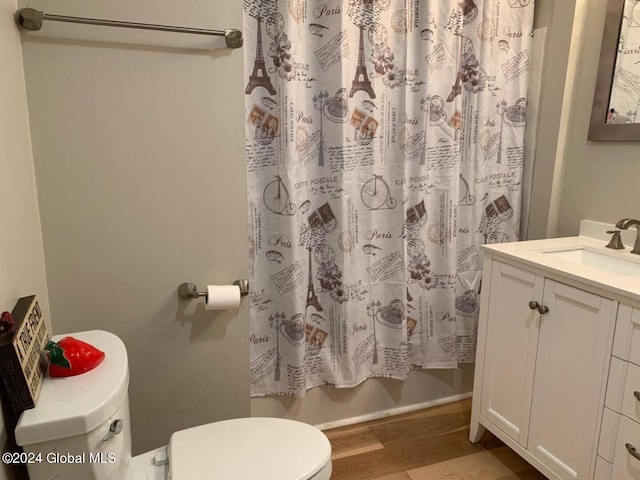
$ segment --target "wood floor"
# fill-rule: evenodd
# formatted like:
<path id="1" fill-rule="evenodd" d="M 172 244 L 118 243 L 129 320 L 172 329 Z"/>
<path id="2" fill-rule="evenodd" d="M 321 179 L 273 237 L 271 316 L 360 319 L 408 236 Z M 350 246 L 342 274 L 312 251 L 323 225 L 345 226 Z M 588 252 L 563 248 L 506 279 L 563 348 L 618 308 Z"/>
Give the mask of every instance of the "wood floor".
<path id="1" fill-rule="evenodd" d="M 478 444 L 471 444 L 468 439 L 471 403 L 470 399 L 411 413 L 325 431 L 332 445 L 333 480 L 547 480 L 544 476 L 488 432 Z"/>

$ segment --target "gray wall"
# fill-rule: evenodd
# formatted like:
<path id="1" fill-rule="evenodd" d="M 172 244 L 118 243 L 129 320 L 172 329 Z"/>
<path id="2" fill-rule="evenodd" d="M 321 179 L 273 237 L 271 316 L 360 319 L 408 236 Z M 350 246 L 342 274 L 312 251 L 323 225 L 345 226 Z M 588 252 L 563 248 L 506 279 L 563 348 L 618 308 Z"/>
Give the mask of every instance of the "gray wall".
<path id="1" fill-rule="evenodd" d="M 50 318 L 45 275 L 44 257 L 30 137 L 20 41 L 20 36 L 13 20 L 16 5 L 14 0 L 0 0 L 0 101 L 0 205 L 0 311 L 11 311 L 18 298 L 36 293 L 46 319 Z M 5 451 L 7 439 L 2 414 L 0 410 L 0 448 Z M 3 465 L 0 469 L 0 479 L 12 478 L 16 472 L 10 471 Z"/>
<path id="2" fill-rule="evenodd" d="M 585 218 L 612 223 L 623 217 L 640 217 L 640 211 L 637 180 L 640 176 L 640 143 L 589 142 L 587 138 L 607 2 L 600 0 L 569 0 L 540 2 L 536 2 L 536 22 L 540 25 L 549 25 L 552 33 L 545 58 L 545 74 L 548 80 L 543 84 L 543 111 L 540 122 L 533 189 L 535 198 L 532 202 L 531 238 L 538 238 L 574 235 L 578 233 L 580 220 Z M 578 59 L 574 67 L 569 60 L 569 48 L 575 48 Z M 572 87 L 574 91 L 565 91 L 565 81 Z M 566 117 L 564 125 L 560 120 L 561 111 Z M 564 100 L 568 100 L 567 108 L 563 109 Z M 578 23 L 574 25 L 573 10 Z M 558 142 L 563 137 L 566 143 Z"/>
<path id="3" fill-rule="evenodd" d="M 250 414 L 248 367 L 248 317 L 246 300 L 239 312 L 206 312 L 201 302 L 179 301 L 176 289 L 181 282 L 194 281 L 202 289 L 209 283 L 229 283 L 248 276 L 242 51 L 224 49 L 224 39 L 45 23 L 42 34 L 24 36 L 23 51 L 52 315 L 55 334 L 94 329 L 110 330 L 122 338 L 128 348 L 131 377 L 129 386 L 135 454 L 165 444 L 173 431 L 212 421 Z M 29 1 L 29 6 L 60 14 L 209 28 L 242 28 L 241 2 L 198 0 L 178 2 L 146 0 L 132 3 L 124 0 L 88 2 L 83 0 Z M 204 44 L 218 47 L 206 50 L 196 49 Z"/>
<path id="4" fill-rule="evenodd" d="M 606 2 L 599 0 L 589 0 L 585 31 L 589 33 L 584 39 L 579 67 L 577 88 L 572 108 L 572 119 L 568 135 L 568 144 L 559 210 L 559 219 L 556 231 L 559 236 L 577 234 L 580 219 L 587 218 L 612 223 L 623 217 L 640 218 L 640 197 L 638 193 L 638 180 L 640 176 L 640 143 L 628 143 L 588 142 L 587 136 L 599 57 L 601 37 L 604 29 Z"/>
<path id="5" fill-rule="evenodd" d="M 303 402 L 286 399 L 254 399 L 250 404 L 248 388 L 248 313 L 245 305 L 237 315 L 217 316 L 176 300 L 175 289 L 181 281 L 191 280 L 203 285 L 246 277 L 248 257 L 246 210 L 242 50 L 208 52 L 177 48 L 199 46 L 202 41 L 155 33 L 47 24 L 41 34 L 26 36 L 23 47 L 52 311 L 56 333 L 98 328 L 110 330 L 122 337 L 129 350 L 131 369 L 131 397 L 134 451 L 139 452 L 165 443 L 171 431 L 218 419 L 252 414 L 295 417 L 315 424 L 445 397 L 472 389 L 472 365 L 456 371 L 413 372 L 408 382 L 371 381 L 354 390 L 313 390 Z M 193 0 L 185 3 L 105 1 L 60 0 L 54 13 L 215 28 L 241 27 L 241 3 L 234 0 L 212 2 Z M 29 7 L 54 9 L 43 0 L 32 0 Z"/>
<path id="6" fill-rule="evenodd" d="M 174 292 L 179 282 L 224 283 L 247 276 L 247 252 L 242 51 L 198 50 L 205 40 L 164 34 L 61 25 L 25 39 L 23 49 L 53 319 L 56 333 L 98 328 L 118 333 L 128 346 L 131 368 L 131 393 L 134 451 L 139 452 L 165 443 L 171 431 L 218 419 L 252 414 L 294 417 L 313 423 L 322 423 L 468 392 L 472 387 L 472 366 L 453 371 L 411 372 L 408 382 L 373 380 L 349 390 L 313 389 L 303 401 L 285 398 L 248 399 L 248 317 L 246 301 L 240 312 L 220 315 L 204 311 L 199 304 L 178 301 Z M 543 237 L 547 229 L 558 134 L 575 0 L 537 0 L 536 27 L 547 27 L 547 42 L 529 237 Z M 53 6 L 43 0 L 30 0 L 29 6 L 64 14 L 216 28 L 241 27 L 241 2 L 196 0 L 181 3 L 145 0 L 141 2 L 60 0 Z"/>
<path id="7" fill-rule="evenodd" d="M 364 416 L 368 414 L 422 404 L 463 393 L 472 392 L 474 364 L 466 364 L 455 370 L 429 370 L 411 371 L 406 382 L 389 379 L 370 379 L 356 387 L 343 389 L 329 388 L 315 388 L 308 391 L 304 400 L 285 397 L 252 398 L 251 403 L 252 416 L 273 416 L 298 419 L 315 425 Z"/>
<path id="8" fill-rule="evenodd" d="M 527 239 L 546 238 L 549 225 L 550 210 L 552 210 L 554 176 L 560 139 L 561 116 L 565 92 L 565 83 L 572 37 L 572 32 L 576 0 L 536 0 L 534 25 L 536 29 L 546 28 L 546 47 L 543 67 L 540 103 L 538 107 L 538 129 L 535 147 L 535 162 L 533 171 Z"/>

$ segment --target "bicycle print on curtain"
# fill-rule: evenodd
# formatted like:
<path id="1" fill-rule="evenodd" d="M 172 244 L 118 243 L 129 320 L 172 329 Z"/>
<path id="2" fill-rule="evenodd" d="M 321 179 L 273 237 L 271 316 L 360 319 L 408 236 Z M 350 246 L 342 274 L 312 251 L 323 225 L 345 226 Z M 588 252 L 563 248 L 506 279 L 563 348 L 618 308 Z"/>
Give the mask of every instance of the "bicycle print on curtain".
<path id="1" fill-rule="evenodd" d="M 480 244 L 518 240 L 527 89 L 533 16 L 533 0 L 471 0 L 455 1 L 397 0 L 244 0 L 247 158 L 251 257 L 251 396 L 278 395 L 304 396 L 307 389 L 320 385 L 353 386 L 372 376 L 405 379 L 411 368 L 453 368 L 474 360 L 481 275 Z"/>

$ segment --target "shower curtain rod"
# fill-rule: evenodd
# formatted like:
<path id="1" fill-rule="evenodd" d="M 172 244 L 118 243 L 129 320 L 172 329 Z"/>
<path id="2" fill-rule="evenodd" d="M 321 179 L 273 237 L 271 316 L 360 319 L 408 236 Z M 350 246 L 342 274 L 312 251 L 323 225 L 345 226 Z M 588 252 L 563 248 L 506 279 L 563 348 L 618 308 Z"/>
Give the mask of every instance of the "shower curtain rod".
<path id="1" fill-rule="evenodd" d="M 38 10 L 30 8 L 24 8 L 18 10 L 15 17 L 18 24 L 21 28 L 31 31 L 37 31 L 41 29 L 44 20 L 72 23 L 127 28 L 149 30 L 165 31 L 169 32 L 219 36 L 224 36 L 228 48 L 240 48 L 243 43 L 243 36 L 241 31 L 236 29 L 214 30 L 141 23 L 118 21 L 48 14 Z"/>

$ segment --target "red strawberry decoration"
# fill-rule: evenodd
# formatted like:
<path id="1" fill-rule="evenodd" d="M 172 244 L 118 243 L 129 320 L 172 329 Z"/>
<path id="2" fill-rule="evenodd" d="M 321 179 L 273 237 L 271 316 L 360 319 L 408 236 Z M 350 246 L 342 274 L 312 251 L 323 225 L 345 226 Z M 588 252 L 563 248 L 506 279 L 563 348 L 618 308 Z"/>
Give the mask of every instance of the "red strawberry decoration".
<path id="1" fill-rule="evenodd" d="M 3 335 L 12 333 L 15 327 L 13 318 L 10 312 L 4 310 L 0 316 L 0 335 Z"/>
<path id="2" fill-rule="evenodd" d="M 93 346 L 87 343 L 72 337 L 65 337 L 57 342 L 49 341 L 45 347 L 50 363 L 49 372 L 52 377 L 66 377 L 78 375 L 90 371 L 99 365 L 105 359 L 105 354 Z"/>

